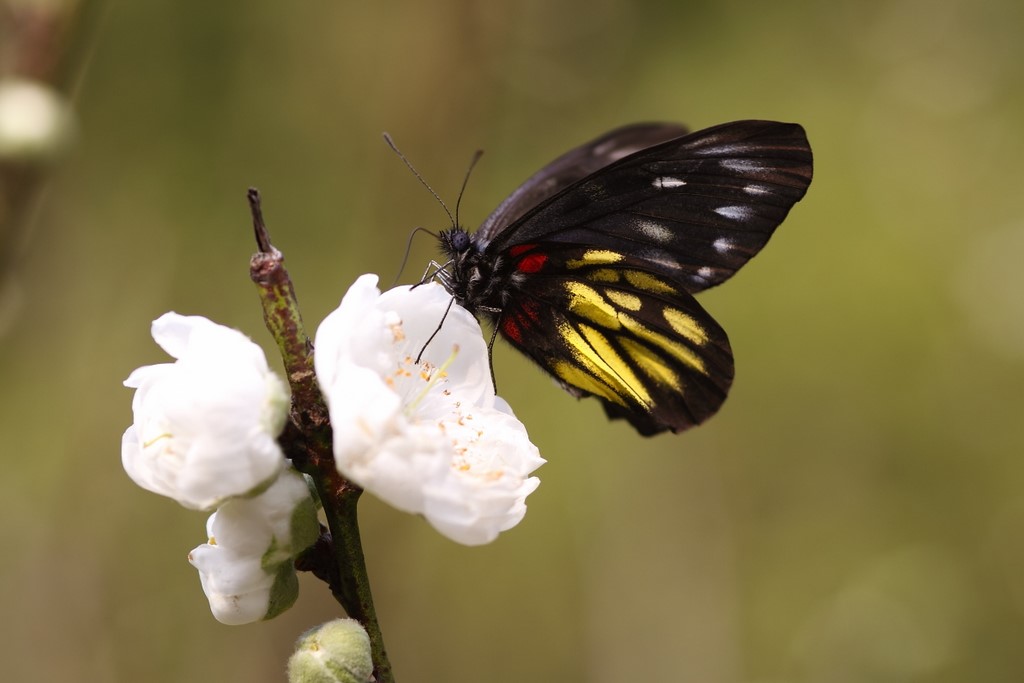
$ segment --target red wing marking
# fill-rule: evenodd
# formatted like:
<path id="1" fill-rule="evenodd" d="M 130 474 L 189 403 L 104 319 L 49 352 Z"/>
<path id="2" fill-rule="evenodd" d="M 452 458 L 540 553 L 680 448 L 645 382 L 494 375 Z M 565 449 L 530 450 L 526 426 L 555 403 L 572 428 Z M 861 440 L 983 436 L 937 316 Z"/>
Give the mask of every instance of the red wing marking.
<path id="1" fill-rule="evenodd" d="M 518 322 L 516 318 L 512 316 L 502 317 L 501 326 L 501 330 L 505 336 L 515 343 L 520 344 L 522 343 L 522 333 Z"/>
<path id="2" fill-rule="evenodd" d="M 508 251 L 510 256 L 515 257 L 533 249 L 538 245 L 534 244 L 521 244 L 510 247 Z"/>
<path id="3" fill-rule="evenodd" d="M 538 301 L 534 299 L 526 299 L 521 304 L 522 311 L 530 321 L 536 323 L 540 321 L 540 305 Z"/>
<path id="4" fill-rule="evenodd" d="M 525 256 L 517 262 L 516 266 L 519 271 L 525 273 L 535 273 L 541 270 L 548 259 L 548 255 L 541 253 L 532 253 Z"/>

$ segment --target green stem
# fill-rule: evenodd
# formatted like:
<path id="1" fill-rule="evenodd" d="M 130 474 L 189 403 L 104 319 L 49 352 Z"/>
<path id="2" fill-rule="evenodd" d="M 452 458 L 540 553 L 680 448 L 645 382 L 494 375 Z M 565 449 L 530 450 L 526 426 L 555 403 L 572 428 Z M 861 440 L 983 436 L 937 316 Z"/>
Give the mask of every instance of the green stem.
<path id="1" fill-rule="evenodd" d="M 250 276 L 258 288 L 266 325 L 276 342 L 282 356 L 292 393 L 290 421 L 281 439 L 285 452 L 299 470 L 311 476 L 316 484 L 331 534 L 333 555 L 329 584 L 333 595 L 348 615 L 361 623 L 370 636 L 375 679 L 378 683 L 393 683 L 394 679 L 374 607 L 358 528 L 357 505 L 362 490 L 341 476 L 335 467 L 332 450 L 332 434 L 328 411 L 316 380 L 313 363 L 313 348 L 303 324 L 292 282 L 284 266 L 282 253 L 272 245 L 263 219 L 258 191 L 250 189 L 248 193 L 258 250 L 250 262 Z"/>
<path id="2" fill-rule="evenodd" d="M 362 491 L 335 473 L 334 479 L 327 477 L 317 479 L 320 498 L 329 497 L 334 504 L 323 507 L 332 536 L 334 556 L 338 567 L 345 569 L 339 572 L 339 581 L 331 589 L 350 617 L 357 619 L 367 631 L 371 645 L 375 679 L 379 683 L 393 683 L 394 679 L 373 602 L 358 525 L 357 504 Z"/>

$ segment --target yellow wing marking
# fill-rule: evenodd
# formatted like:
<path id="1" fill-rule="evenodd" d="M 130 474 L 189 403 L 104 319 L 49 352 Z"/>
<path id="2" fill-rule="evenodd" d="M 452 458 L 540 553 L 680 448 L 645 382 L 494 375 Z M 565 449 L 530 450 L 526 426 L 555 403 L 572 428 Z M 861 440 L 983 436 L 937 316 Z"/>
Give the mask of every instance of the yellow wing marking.
<path id="1" fill-rule="evenodd" d="M 643 323 L 627 312 L 642 310 L 643 300 L 635 294 L 614 289 L 599 290 L 584 283 L 575 281 L 566 283 L 569 311 L 594 325 L 559 323 L 556 329 L 572 352 L 572 360 L 553 360 L 550 368 L 563 382 L 627 407 L 627 400 L 649 408 L 654 404 L 649 389 L 637 374 L 633 364 L 652 380 L 681 393 L 684 389 L 683 379 L 660 350 L 702 374 L 709 374 L 704 359 L 686 344 Z M 637 289 L 656 294 L 676 292 L 670 284 L 643 272 L 631 270 L 596 269 L 588 274 L 591 280 L 613 282 L 622 277 Z M 709 341 L 707 331 L 695 318 L 678 309 L 664 306 L 661 313 L 673 332 L 695 346 L 705 346 Z M 619 333 L 616 340 L 628 358 L 624 357 L 606 334 L 597 328 Z M 614 252 L 595 252 L 584 253 L 584 258 L 601 253 L 617 256 Z"/>
<path id="2" fill-rule="evenodd" d="M 698 346 L 702 346 L 708 343 L 709 339 L 705 330 L 694 318 L 674 308 L 665 307 L 662 312 L 664 317 L 674 331 L 691 341 Z"/>
<path id="3" fill-rule="evenodd" d="M 618 317 L 625 329 L 641 339 L 649 342 L 662 349 L 703 374 L 707 374 L 706 367 L 702 358 L 684 345 L 675 341 L 668 337 L 647 327 L 634 318 L 622 312 Z"/>
<path id="4" fill-rule="evenodd" d="M 648 407 L 652 402 L 651 396 L 625 360 L 619 355 L 606 337 L 592 327 L 580 325 L 578 330 L 566 321 L 559 325 L 558 330 L 564 340 L 574 351 L 573 355 L 577 365 L 566 362 L 558 362 L 552 366 L 559 377 L 571 384 L 624 405 L 623 394 L 631 397 L 635 402 Z M 588 378 L 581 382 L 581 377 Z"/>
<path id="5" fill-rule="evenodd" d="M 590 280 L 601 283 L 615 283 L 619 281 L 619 272 L 610 268 L 599 268 L 585 274 Z"/>
<path id="6" fill-rule="evenodd" d="M 588 326 L 580 325 L 580 330 L 586 340 L 590 345 L 590 359 L 603 370 L 612 374 L 609 384 L 617 384 L 642 404 L 650 406 L 653 401 L 647 389 L 633 371 L 632 367 L 621 357 L 606 337 L 597 330 Z"/>
<path id="7" fill-rule="evenodd" d="M 583 369 L 568 360 L 558 360 L 551 362 L 550 369 L 559 379 L 572 386 L 576 387 L 596 396 L 601 397 L 625 407 L 628 407 L 624 399 L 609 387 L 603 384 Z"/>
<path id="8" fill-rule="evenodd" d="M 580 259 L 571 259 L 566 261 L 566 267 L 570 269 L 574 269 L 586 266 L 590 266 L 605 265 L 617 263 L 625 257 L 622 253 L 607 250 L 599 250 L 594 249 L 584 252 Z"/>
<path id="9" fill-rule="evenodd" d="M 598 291 L 580 282 L 567 282 L 566 287 L 569 293 L 569 310 L 583 318 L 608 329 L 619 329 L 621 326 L 619 322 L 616 309 L 604 299 Z"/>
<path id="10" fill-rule="evenodd" d="M 668 294 L 676 292 L 677 288 L 645 272 L 633 270 L 624 270 L 622 272 L 627 282 L 634 287 L 653 294 Z"/>
<path id="11" fill-rule="evenodd" d="M 627 310 L 634 311 L 640 310 L 642 303 L 641 299 L 635 295 L 617 290 L 606 290 L 605 295 L 614 303 L 620 307 Z"/>
<path id="12" fill-rule="evenodd" d="M 677 392 L 682 392 L 684 387 L 677 373 L 665 363 L 663 358 L 648 347 L 628 337 L 621 337 L 618 341 L 629 356 L 648 376 L 664 385 L 667 385 Z"/>

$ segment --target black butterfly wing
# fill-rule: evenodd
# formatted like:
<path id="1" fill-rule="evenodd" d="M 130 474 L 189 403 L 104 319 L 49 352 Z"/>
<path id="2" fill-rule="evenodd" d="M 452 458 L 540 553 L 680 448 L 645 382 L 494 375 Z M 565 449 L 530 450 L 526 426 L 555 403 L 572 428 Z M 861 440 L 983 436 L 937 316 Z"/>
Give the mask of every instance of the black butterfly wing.
<path id="1" fill-rule="evenodd" d="M 800 125 L 763 121 L 739 121 L 676 137 L 629 154 L 628 128 L 615 131 L 567 154 L 543 169 L 501 205 L 473 237 L 478 262 L 491 264 L 490 280 L 501 285 L 500 313 L 494 316 L 503 337 L 546 369 L 574 396 L 596 395 L 612 418 L 625 418 L 643 435 L 682 430 L 703 422 L 721 407 L 733 379 L 733 360 L 726 333 L 691 295 L 726 280 L 763 247 L 773 232 L 806 191 L 812 177 L 812 154 Z M 647 135 L 671 134 L 657 126 L 640 134 L 637 144 Z"/>
<path id="2" fill-rule="evenodd" d="M 620 159 L 647 148 L 684 135 L 687 131 L 685 127 L 672 123 L 643 123 L 620 127 L 569 151 L 543 167 L 524 182 L 496 208 L 474 234 L 478 240 L 487 241 L 495 234 L 515 221 L 525 213 L 572 184 Z"/>
<path id="3" fill-rule="evenodd" d="M 628 155 L 571 184 L 506 225 L 492 215 L 484 224 L 488 231 L 480 236 L 486 254 L 498 255 L 517 245 L 536 243 L 592 246 L 599 250 L 628 254 L 646 264 L 643 269 L 667 276 L 691 294 L 721 283 L 760 251 L 794 204 L 804 196 L 812 177 L 812 153 L 803 128 L 797 124 L 762 121 L 735 121 L 685 135 Z M 500 209 L 494 213 L 503 219 L 514 211 Z"/>
<path id="4" fill-rule="evenodd" d="M 504 338 L 547 370 L 574 396 L 597 396 L 610 417 L 627 419 L 641 434 L 650 435 L 667 430 L 678 432 L 701 423 L 717 411 L 725 399 L 733 378 L 733 360 L 726 333 L 679 283 L 639 270 L 641 263 L 624 256 L 611 267 L 605 264 L 588 263 L 589 248 L 544 245 L 521 253 L 521 262 L 533 271 L 528 285 L 519 289 L 499 315 L 498 326 Z"/>

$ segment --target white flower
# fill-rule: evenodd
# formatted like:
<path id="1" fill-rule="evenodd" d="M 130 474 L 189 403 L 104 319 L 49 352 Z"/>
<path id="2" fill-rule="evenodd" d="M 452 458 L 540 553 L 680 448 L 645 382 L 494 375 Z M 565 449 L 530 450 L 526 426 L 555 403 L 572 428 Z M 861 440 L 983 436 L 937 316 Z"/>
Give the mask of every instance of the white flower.
<path id="1" fill-rule="evenodd" d="M 440 533 L 467 545 L 485 544 L 520 521 L 525 513 L 525 499 L 540 483 L 529 475 L 544 462 L 507 404 L 494 394 L 486 345 L 476 319 L 466 310 L 453 304 L 445 317 L 451 298 L 440 285 L 431 283 L 413 288 L 399 287 L 380 295 L 374 275 L 363 275 L 353 284 L 339 307 L 324 320 L 317 332 L 314 359 L 318 379 L 330 411 L 337 468 L 342 474 L 400 510 L 423 515 Z"/>
<path id="2" fill-rule="evenodd" d="M 122 463 L 129 476 L 143 488 L 174 499 L 190 509 L 211 509 L 230 497 L 249 494 L 271 483 L 285 464 L 283 454 L 275 439 L 283 428 L 288 404 L 288 393 L 282 381 L 268 368 L 263 351 L 243 334 L 202 317 L 167 313 L 152 323 L 153 340 L 178 361 L 137 368 L 123 384 L 137 390 L 133 400 L 134 424 L 125 431 L 122 441 Z"/>
<path id="3" fill-rule="evenodd" d="M 293 563 L 295 557 L 316 541 L 319 527 L 314 503 L 304 477 L 293 469 L 287 469 L 268 490 L 256 497 L 231 499 L 210 516 L 207 523 L 208 542 L 194 549 L 189 555 L 189 562 L 199 570 L 202 586 L 214 615 L 222 623 L 236 625 L 271 618 L 292 605 L 297 597 L 298 585 Z"/>

